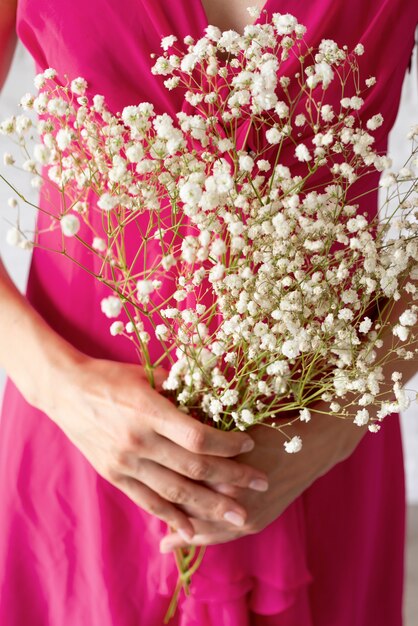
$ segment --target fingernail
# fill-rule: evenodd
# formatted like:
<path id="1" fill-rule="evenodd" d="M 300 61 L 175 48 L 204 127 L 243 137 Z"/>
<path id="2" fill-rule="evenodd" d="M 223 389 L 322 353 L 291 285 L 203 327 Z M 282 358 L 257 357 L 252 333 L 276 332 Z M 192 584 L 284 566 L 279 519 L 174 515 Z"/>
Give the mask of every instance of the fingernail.
<path id="1" fill-rule="evenodd" d="M 186 529 L 177 529 L 178 534 L 179 534 L 184 541 L 189 542 L 193 539 L 193 535 L 194 536 L 192 532 Z"/>
<path id="2" fill-rule="evenodd" d="M 228 511 L 223 516 L 225 520 L 237 526 L 241 527 L 245 524 L 245 519 L 239 514 L 233 511 Z"/>
<path id="3" fill-rule="evenodd" d="M 243 444 L 241 448 L 241 453 L 249 452 L 250 451 L 254 449 L 255 443 L 252 439 L 247 439 Z"/>
<path id="4" fill-rule="evenodd" d="M 269 486 L 268 482 L 263 479 L 253 479 L 249 484 L 249 488 L 256 491 L 263 492 L 267 491 Z"/>
<path id="5" fill-rule="evenodd" d="M 163 543 L 160 544 L 160 553 L 166 553 L 170 552 L 175 548 L 175 544 L 172 542 L 167 540 Z"/>

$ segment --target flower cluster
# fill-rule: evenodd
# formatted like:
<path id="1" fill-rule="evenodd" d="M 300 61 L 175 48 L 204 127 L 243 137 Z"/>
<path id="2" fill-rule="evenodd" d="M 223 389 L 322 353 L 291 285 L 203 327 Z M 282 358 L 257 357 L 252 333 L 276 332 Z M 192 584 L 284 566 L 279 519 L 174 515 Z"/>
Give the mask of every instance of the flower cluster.
<path id="1" fill-rule="evenodd" d="M 380 400 L 384 365 L 377 355 L 393 303 L 406 292 L 416 300 L 418 252 L 416 215 L 418 207 L 416 174 L 418 128 L 412 129 L 413 153 L 409 164 L 399 172 L 382 176 L 381 185 L 390 189 L 407 180 L 411 185 L 393 217 L 374 219 L 350 196 L 351 187 L 362 177 L 391 168 L 390 158 L 373 150 L 374 132 L 385 122 L 380 112 L 363 123 L 359 113 L 376 79 L 369 77 L 361 90 L 357 57 L 365 52 L 361 43 L 351 52 L 326 38 L 314 52 L 304 42 L 305 27 L 292 15 L 275 13 L 269 23 L 248 26 L 242 35 L 210 26 L 198 41 L 187 36 L 177 50 L 175 36 L 162 39 L 163 54 L 155 59 L 153 74 L 163 76 L 167 89 L 183 88 L 190 112 L 156 114 L 152 103 L 145 102 L 125 107 L 119 115 L 110 112 L 102 95 L 88 96 L 88 85 L 81 76 L 62 86 L 53 68 L 37 76 L 38 95 L 25 94 L 20 106 L 41 116 L 35 127 L 40 139 L 29 156 L 28 140 L 34 125 L 24 113 L 1 122 L 0 132 L 16 137 L 26 156 L 22 166 L 38 187 L 45 177 L 65 193 L 66 203 L 51 215 L 51 226 L 60 228 L 64 238 L 80 238 L 82 222 L 90 235 L 82 241 L 110 270 L 97 277 L 114 292 L 101 302 L 102 313 L 111 320 L 110 333 L 129 337 L 149 364 L 149 342 L 157 340 L 172 366 L 164 386 L 183 409 L 220 428 L 243 430 L 259 422 L 282 430 L 287 452 L 296 453 L 303 447 L 301 437 L 289 438 L 284 427 L 296 420 L 310 422 L 312 403 L 320 399 L 328 404 L 330 414 L 348 419 L 377 433 L 383 417 L 409 403 L 396 372 L 392 380 L 393 402 Z M 393 354 L 411 359 L 418 306 L 412 303 L 393 328 Z M 126 256 L 124 243 L 131 224 L 137 223 L 138 256 L 151 241 L 156 250 L 151 266 L 137 268 Z M 28 248 L 32 245 L 16 227 L 7 235 L 10 243 Z M 238 130 L 244 124 L 254 133 L 257 150 L 248 148 L 248 135 L 238 140 Z M 343 94 L 337 107 L 326 96 L 336 85 Z M 282 66 L 299 62 L 299 71 L 284 76 Z M 93 211 L 100 214 L 105 227 L 100 231 L 90 218 Z M 4 165 L 15 166 L 15 158 L 6 153 Z M 369 414 L 370 405 L 379 406 L 377 417 Z M 396 237 L 389 238 L 389 226 L 397 226 Z M 347 77 L 356 77 L 351 95 Z"/>

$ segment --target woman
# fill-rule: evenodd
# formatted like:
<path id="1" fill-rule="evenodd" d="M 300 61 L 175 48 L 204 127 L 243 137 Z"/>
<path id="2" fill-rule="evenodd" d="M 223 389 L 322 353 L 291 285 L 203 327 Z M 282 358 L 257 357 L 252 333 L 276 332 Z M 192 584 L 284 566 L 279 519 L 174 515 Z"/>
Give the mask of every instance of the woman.
<path id="1" fill-rule="evenodd" d="M 3 265 L 0 274 L 0 364 L 9 373 L 0 424 L 0 491 L 3 499 L 0 520 L 0 622 L 12 626 L 85 626 L 161 626 L 177 576 L 171 549 L 177 545 L 208 545 L 203 563 L 193 579 L 193 594 L 182 602 L 173 624 L 184 626 L 372 626 L 397 626 L 401 624 L 404 524 L 403 464 L 398 418 L 388 418 L 378 437 L 344 422 L 315 416 L 301 454 L 289 456 L 283 451 L 281 436 L 259 426 L 248 433 L 220 433 L 181 413 L 148 384 L 135 356 L 122 338 L 111 338 L 99 302 L 108 293 L 64 257 L 36 248 L 33 255 L 26 297 L 19 295 Z M 103 93 L 113 111 L 142 100 L 152 101 L 158 110 L 174 113 L 182 103 L 150 73 L 150 52 L 158 51 L 160 37 L 170 34 L 200 36 L 208 23 L 241 31 L 249 21 L 245 0 L 172 0 L 168 3 L 152 0 L 89 1 L 29 0 L 0 0 L 1 80 L 5 79 L 13 52 L 17 19 L 17 34 L 34 57 L 38 70 L 55 67 L 59 76 L 86 76 L 92 93 Z M 385 120 L 375 147 L 383 152 L 397 111 L 403 78 L 413 47 L 418 8 L 412 0 L 318 0 L 309 4 L 300 0 L 269 0 L 255 3 L 269 12 L 293 13 L 308 29 L 307 38 L 314 44 L 327 37 L 352 47 L 361 40 L 369 54 L 363 73 L 377 76 L 377 87 L 366 103 L 365 116 L 381 111 Z M 395 364 L 407 381 L 417 369 L 411 361 Z M 44 185 L 40 204 L 57 201 L 54 188 Z M 55 233 L 45 232 L 41 242 L 45 248 L 59 245 Z M 168 524 L 178 531 L 161 542 Z M 166 373 L 160 369 L 157 379 L 160 385 Z M 47 224 L 40 212 L 37 227 Z M 368 195 L 369 206 L 377 197 Z"/>

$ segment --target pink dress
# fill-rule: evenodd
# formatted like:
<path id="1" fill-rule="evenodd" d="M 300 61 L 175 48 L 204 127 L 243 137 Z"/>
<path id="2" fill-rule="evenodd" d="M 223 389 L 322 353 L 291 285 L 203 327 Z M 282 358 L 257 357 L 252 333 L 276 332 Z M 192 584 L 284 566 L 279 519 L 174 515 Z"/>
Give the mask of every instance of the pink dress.
<path id="1" fill-rule="evenodd" d="M 142 511 L 120 491 L 96 473 L 84 457 L 48 417 L 28 404 L 8 379 L 0 422 L 0 624 L 10 626 L 161 626 L 176 579 L 173 555 L 159 555 L 158 544 L 166 525 Z M 389 417 L 379 435 L 368 434 L 352 456 L 323 476 L 262 532 L 219 546 L 209 547 L 199 571 L 194 575 L 192 596 L 182 602 L 174 626 L 397 626 L 401 624 L 404 536 L 404 477 L 399 421 Z M 174 113 L 182 107 L 181 95 L 164 90 L 161 78 L 150 75 L 150 52 L 159 50 L 160 37 L 173 33 L 181 39 L 186 34 L 201 35 L 207 23 L 201 0 L 72 0 L 18 0 L 18 35 L 35 59 L 39 71 L 51 66 L 72 78 L 82 75 L 90 82 L 91 92 L 104 94 L 114 112 L 140 101 L 152 101 L 158 112 Z M 362 41 L 367 53 L 362 58 L 362 77 L 377 76 L 377 86 L 371 91 L 363 112 L 365 119 L 380 111 L 386 121 L 376 134 L 376 148 L 385 152 L 387 137 L 397 113 L 402 83 L 411 56 L 418 17 L 418 4 L 412 0 L 266 0 L 267 12 L 294 13 L 308 28 L 307 39 L 315 45 L 324 37 L 352 47 Z M 100 299 L 109 293 L 67 259 L 35 248 L 27 290 L 28 299 L 56 331 L 91 356 L 136 363 L 136 356 L 126 339 L 109 335 L 109 322 L 100 311 Z M 45 233 L 42 237 L 45 246 L 59 245 L 58 234 Z M 83 249 L 71 249 L 87 267 L 94 262 Z M 43 187 L 41 202 L 54 201 L 54 190 Z M 368 210 L 375 212 L 376 195 L 368 196 Z M 289 152 L 283 159 L 291 165 L 294 157 Z M 45 220 L 40 212 L 37 223 L 41 229 Z M 377 177 L 366 184 L 376 186 Z"/>

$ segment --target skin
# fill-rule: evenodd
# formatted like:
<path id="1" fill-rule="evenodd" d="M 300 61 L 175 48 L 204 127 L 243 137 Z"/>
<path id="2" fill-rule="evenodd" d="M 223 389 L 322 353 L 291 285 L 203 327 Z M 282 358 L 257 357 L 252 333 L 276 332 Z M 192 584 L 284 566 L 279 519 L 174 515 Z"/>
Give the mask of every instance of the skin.
<path id="1" fill-rule="evenodd" d="M 175 531 L 161 541 L 161 551 L 169 551 L 178 546 L 220 543 L 258 532 L 279 516 L 305 489 L 337 463 L 350 456 L 367 431 L 367 427 L 353 427 L 352 423 L 323 415 L 321 402 L 312 408 L 314 418 L 309 424 L 295 423 L 289 431 L 289 436 L 300 435 L 304 442 L 302 451 L 291 456 L 283 450 L 283 435 L 267 427 L 255 426 L 247 433 L 224 433 L 198 423 L 178 410 L 157 392 L 166 374 L 162 369 L 156 373 L 157 390 L 150 389 L 141 366 L 91 358 L 79 351 L 53 331 L 18 291 L 0 260 L 0 362 L 28 402 L 46 413 L 86 457 L 96 471 L 132 499 L 137 505 L 167 522 Z M 249 21 L 241 0 L 221 4 L 220 0 L 204 0 L 208 21 L 224 29 L 233 28 L 240 32 Z M 1 79 L 6 78 L 15 42 L 14 28 L 16 5 L 12 0 L 0 0 L 0 49 L 5 51 L 0 60 Z M 414 361 L 395 361 L 386 368 L 388 374 L 395 369 L 402 372 L 407 382 L 417 370 Z M 394 307 L 393 320 L 397 319 L 408 303 L 404 300 Z M 235 524 L 222 518 L 228 510 L 242 518 L 235 518 Z M 253 449 L 245 453 L 241 452 L 242 443 L 255 442 Z M 389 349 L 392 337 L 386 336 L 381 352 Z M 256 480 L 255 488 L 248 488 L 251 480 Z M 390 397 L 389 388 L 382 395 Z M 51 391 L 50 380 L 55 383 Z"/>

